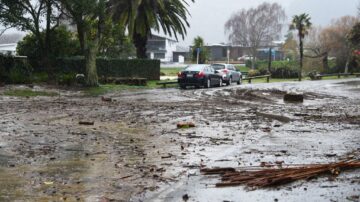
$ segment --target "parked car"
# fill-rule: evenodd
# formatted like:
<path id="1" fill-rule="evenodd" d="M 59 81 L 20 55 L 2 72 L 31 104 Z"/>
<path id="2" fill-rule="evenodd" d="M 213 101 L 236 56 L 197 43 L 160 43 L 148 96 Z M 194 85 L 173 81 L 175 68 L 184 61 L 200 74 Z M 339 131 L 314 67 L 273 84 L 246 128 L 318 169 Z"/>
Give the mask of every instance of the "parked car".
<path id="1" fill-rule="evenodd" d="M 193 86 L 198 87 L 202 86 L 206 88 L 209 88 L 213 86 L 222 86 L 222 79 L 220 75 L 216 74 L 214 69 L 209 65 L 191 65 L 187 67 L 182 71 L 178 73 L 178 81 L 180 88 L 184 89 L 188 86 Z"/>
<path id="2" fill-rule="evenodd" d="M 227 83 L 225 84 L 230 85 L 233 83 L 231 82 L 236 82 L 237 84 L 241 84 L 242 82 L 242 77 L 241 72 L 236 69 L 234 65 L 230 64 L 212 64 L 211 67 L 215 69 L 218 75 L 220 75 L 222 78 L 223 83 Z"/>

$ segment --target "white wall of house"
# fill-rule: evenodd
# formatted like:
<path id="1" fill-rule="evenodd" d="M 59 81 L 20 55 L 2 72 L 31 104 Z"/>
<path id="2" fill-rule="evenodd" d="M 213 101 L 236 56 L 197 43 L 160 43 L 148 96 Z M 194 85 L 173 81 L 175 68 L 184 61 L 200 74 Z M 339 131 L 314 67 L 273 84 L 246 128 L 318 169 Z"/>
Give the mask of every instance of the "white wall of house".
<path id="1" fill-rule="evenodd" d="M 162 62 L 165 63 L 174 61 L 173 60 L 173 52 L 176 51 L 177 47 L 177 41 L 166 37 L 167 36 L 162 36 L 154 35 L 150 38 L 149 39 L 147 49 L 147 54 L 150 59 L 158 59 Z"/>
<path id="2" fill-rule="evenodd" d="M 9 44 L 0 44 L 0 53 L 2 54 L 6 54 L 11 53 L 12 55 L 16 55 L 16 53 L 17 43 L 13 43 Z"/>
<path id="3" fill-rule="evenodd" d="M 167 39 L 166 42 L 166 50 L 165 57 L 164 61 L 161 62 L 172 62 L 173 60 L 173 52 L 176 51 L 177 43 L 177 42 L 173 40 Z"/>

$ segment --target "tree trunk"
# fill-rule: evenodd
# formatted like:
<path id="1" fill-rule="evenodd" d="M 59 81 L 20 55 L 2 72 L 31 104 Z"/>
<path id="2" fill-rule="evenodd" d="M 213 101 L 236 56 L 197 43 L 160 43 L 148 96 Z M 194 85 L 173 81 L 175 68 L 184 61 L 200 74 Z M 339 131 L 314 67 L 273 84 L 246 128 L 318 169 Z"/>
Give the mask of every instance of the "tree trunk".
<path id="1" fill-rule="evenodd" d="M 86 85 L 89 86 L 98 86 L 98 79 L 96 63 L 96 58 L 98 50 L 98 40 L 96 39 L 93 41 L 86 40 L 85 57 L 86 77 Z"/>
<path id="2" fill-rule="evenodd" d="M 349 71 L 349 67 L 351 58 L 351 52 L 350 52 L 347 57 L 345 68 L 344 74 L 345 73 L 346 75 Z"/>
<path id="3" fill-rule="evenodd" d="M 299 76 L 298 74 L 299 78 L 299 81 L 302 81 L 302 75 L 303 59 L 303 41 L 301 36 L 300 35 L 299 33 L 299 37 L 300 51 L 300 61 Z"/>
<path id="4" fill-rule="evenodd" d="M 82 22 L 78 23 L 77 24 L 77 29 L 78 37 L 79 41 L 82 54 L 85 54 L 85 36 L 83 24 Z"/>
<path id="5" fill-rule="evenodd" d="M 55 77 L 54 70 L 51 63 L 49 54 L 52 50 L 51 49 L 51 23 L 52 5 L 51 0 L 47 0 L 46 3 L 47 10 L 46 13 L 46 25 L 45 42 L 44 47 L 45 45 L 45 50 L 43 56 L 42 62 L 46 71 L 48 75 L 48 82 L 52 82 L 55 81 Z"/>
<path id="6" fill-rule="evenodd" d="M 323 68 L 325 72 L 328 72 L 329 68 L 328 59 L 328 52 L 325 52 L 322 60 L 323 66 Z"/>
<path id="7" fill-rule="evenodd" d="M 148 58 L 146 52 L 147 51 L 146 47 L 148 38 L 147 39 L 148 35 L 147 34 L 144 36 L 140 34 L 136 33 L 134 33 L 133 36 L 133 41 L 136 48 L 136 50 L 137 58 L 141 59 L 145 59 Z"/>

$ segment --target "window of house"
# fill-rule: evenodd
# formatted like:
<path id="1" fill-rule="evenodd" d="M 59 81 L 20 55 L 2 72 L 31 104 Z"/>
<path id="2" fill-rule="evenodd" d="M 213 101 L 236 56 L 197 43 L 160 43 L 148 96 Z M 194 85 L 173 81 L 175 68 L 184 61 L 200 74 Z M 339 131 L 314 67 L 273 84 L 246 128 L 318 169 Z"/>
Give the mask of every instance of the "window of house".
<path id="1" fill-rule="evenodd" d="M 165 53 L 155 53 L 154 55 L 154 59 L 164 59 L 165 57 Z"/>

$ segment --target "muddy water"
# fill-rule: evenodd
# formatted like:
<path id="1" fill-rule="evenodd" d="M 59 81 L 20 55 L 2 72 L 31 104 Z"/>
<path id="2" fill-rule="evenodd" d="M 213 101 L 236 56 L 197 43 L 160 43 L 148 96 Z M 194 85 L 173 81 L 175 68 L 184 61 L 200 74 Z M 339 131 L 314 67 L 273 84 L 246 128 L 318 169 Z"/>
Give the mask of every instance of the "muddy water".
<path id="1" fill-rule="evenodd" d="M 345 80 L 246 85 L 207 89 L 165 89 L 125 92 L 118 92 L 106 95 L 113 98 L 114 102 L 104 102 L 98 97 L 85 97 L 74 91 L 60 91 L 61 96 L 52 98 L 45 97 L 27 98 L 0 97 L 0 201 L 183 201 L 182 196 L 187 193 L 190 201 L 331 201 L 344 201 L 360 194 L 360 175 L 358 171 L 344 173 L 332 182 L 322 177 L 307 182 L 302 181 L 270 189 L 249 191 L 244 187 L 239 187 L 220 189 L 213 187 L 218 179 L 199 174 L 199 167 L 230 166 L 234 167 L 259 166 L 262 162 L 271 163 L 282 160 L 286 164 L 325 163 L 336 161 L 349 153 L 360 149 L 359 125 L 360 121 L 360 79 Z M 305 102 L 301 104 L 282 102 L 282 96 L 289 91 L 304 93 Z M 176 130 L 176 124 L 181 121 L 190 121 L 196 124 L 195 128 Z M 94 125 L 87 126 L 79 125 L 79 121 L 94 121 Z"/>

